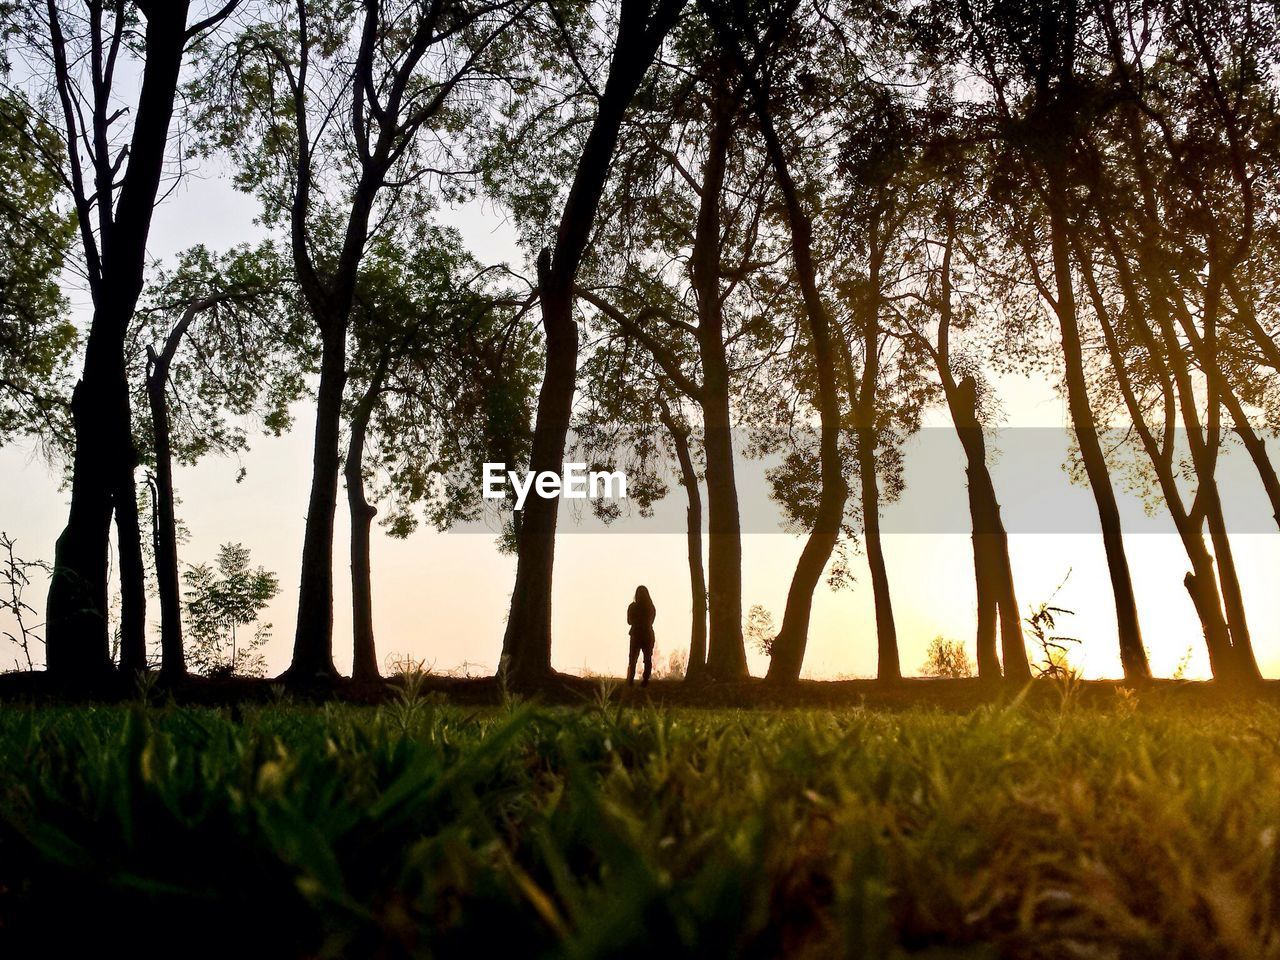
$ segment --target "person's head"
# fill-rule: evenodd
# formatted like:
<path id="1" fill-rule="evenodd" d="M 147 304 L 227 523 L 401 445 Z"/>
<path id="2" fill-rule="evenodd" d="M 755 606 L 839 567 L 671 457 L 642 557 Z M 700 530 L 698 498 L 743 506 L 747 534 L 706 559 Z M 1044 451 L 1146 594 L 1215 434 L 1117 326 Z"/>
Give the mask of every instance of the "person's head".
<path id="1" fill-rule="evenodd" d="M 652 606 L 652 602 L 647 586 L 641 585 L 636 588 L 635 595 L 635 601 L 648 606 Z"/>

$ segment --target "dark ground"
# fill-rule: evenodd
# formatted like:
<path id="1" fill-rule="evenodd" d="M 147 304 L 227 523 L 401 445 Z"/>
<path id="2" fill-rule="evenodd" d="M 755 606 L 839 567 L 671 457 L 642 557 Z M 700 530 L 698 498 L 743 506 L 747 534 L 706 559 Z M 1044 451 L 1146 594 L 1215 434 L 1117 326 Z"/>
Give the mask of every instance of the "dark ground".
<path id="1" fill-rule="evenodd" d="M 616 678 L 586 678 L 561 674 L 535 689 L 518 691 L 522 696 L 544 704 L 573 705 L 598 702 L 605 690 L 610 700 L 642 705 L 719 708 L 846 708 L 903 709 L 922 706 L 961 712 L 981 705 L 1023 697 L 1037 703 L 1055 704 L 1066 698 L 1091 706 L 1106 706 L 1134 696 L 1145 702 L 1205 705 L 1238 700 L 1243 696 L 1280 705 L 1280 681 L 1267 681 L 1247 691 L 1207 681 L 1154 680 L 1137 687 L 1114 680 L 1060 681 L 1037 679 L 1026 690 L 975 679 L 910 678 L 888 684 L 871 679 L 829 681 L 805 680 L 781 686 L 756 678 L 744 681 L 690 684 L 679 680 L 653 680 L 648 688 L 628 687 Z M 145 684 L 131 678 L 114 677 L 87 690 L 56 684 L 43 672 L 0 674 L 0 704 L 111 702 L 135 700 L 145 693 L 152 698 L 171 698 L 177 704 L 217 706 L 271 702 L 287 697 L 296 702 L 337 702 L 374 705 L 403 698 L 404 678 L 359 683 L 346 679 L 312 685 L 287 684 L 275 679 L 188 677 L 175 684 L 158 679 Z M 416 696 L 432 696 L 455 704 L 498 704 L 513 693 L 493 678 L 458 678 L 424 674 L 410 684 Z"/>

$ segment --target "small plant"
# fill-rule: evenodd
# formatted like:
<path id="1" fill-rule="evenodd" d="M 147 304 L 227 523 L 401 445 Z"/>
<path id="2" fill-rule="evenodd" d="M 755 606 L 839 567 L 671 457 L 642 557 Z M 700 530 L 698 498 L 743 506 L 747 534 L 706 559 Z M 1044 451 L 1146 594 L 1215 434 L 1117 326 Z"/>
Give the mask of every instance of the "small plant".
<path id="1" fill-rule="evenodd" d="M 448 676 L 456 678 L 467 679 L 471 679 L 488 675 L 489 671 L 483 663 L 466 660 L 464 660 L 448 671 Z"/>
<path id="2" fill-rule="evenodd" d="M 1193 655 L 1193 648 L 1189 645 L 1186 650 L 1178 662 L 1170 678 L 1177 681 L 1186 680 L 1188 671 Z"/>
<path id="3" fill-rule="evenodd" d="M 498 685 L 501 705 L 506 712 L 513 712 L 522 702 L 521 696 L 512 689 L 510 681 L 510 658 L 504 655 L 500 660 L 498 669 L 495 676 Z"/>
<path id="4" fill-rule="evenodd" d="M 429 664 L 425 659 L 417 659 L 408 653 L 393 653 L 386 656 L 384 663 L 384 667 L 388 676 L 394 678 L 431 676 L 434 670 L 434 661 Z"/>
<path id="5" fill-rule="evenodd" d="M 974 665 L 961 641 L 947 639 L 938 634 L 931 642 L 926 652 L 926 657 L 920 669 L 922 676 L 956 679 L 973 677 L 975 673 Z"/>
<path id="6" fill-rule="evenodd" d="M 616 679 L 605 677 L 599 677 L 596 682 L 594 693 L 593 706 L 599 712 L 604 713 L 608 711 L 620 686 Z"/>
<path id="7" fill-rule="evenodd" d="M 249 550 L 236 542 L 221 546 L 215 565 L 199 564 L 188 569 L 183 576 L 186 586 L 184 605 L 187 619 L 188 661 L 195 672 L 211 677 L 264 676 L 267 668 L 261 651 L 270 639 L 271 624 L 256 622 L 262 611 L 279 590 L 277 576 L 261 567 L 251 569 Z M 240 628 L 255 626 L 252 639 L 244 644 L 239 634 Z"/>
<path id="8" fill-rule="evenodd" d="M 48 575 L 51 567 L 43 561 L 22 559 L 15 554 L 15 541 L 4 532 L 0 533 L 0 611 L 8 614 L 14 622 L 14 630 L 5 630 L 2 635 L 18 648 L 16 665 L 19 669 L 34 670 L 32 650 L 34 644 L 43 644 L 43 637 L 37 632 L 43 625 L 29 623 L 30 618 L 38 616 L 37 610 L 24 600 L 24 593 L 31 583 L 31 575 L 36 574 Z"/>
<path id="9" fill-rule="evenodd" d="M 1058 618 L 1074 615 L 1074 611 L 1054 604 L 1054 600 L 1071 575 L 1070 570 L 1047 601 L 1041 603 L 1026 619 L 1027 631 L 1041 652 L 1039 659 L 1033 664 L 1033 668 L 1040 677 L 1058 680 L 1074 680 L 1078 678 L 1078 672 L 1070 662 L 1069 651 L 1082 642 L 1077 638 L 1056 633 Z"/>
<path id="10" fill-rule="evenodd" d="M 159 671 L 147 669 L 136 671 L 134 676 L 135 688 L 140 705 L 147 706 L 155 702 L 158 691 L 158 684 L 160 677 Z"/>
<path id="11" fill-rule="evenodd" d="M 408 734 L 417 724 L 420 715 L 426 702 L 426 698 L 423 691 L 428 674 L 423 671 L 410 671 L 397 674 L 398 682 L 395 686 L 395 697 L 389 709 L 392 716 L 402 733 Z"/>
<path id="12" fill-rule="evenodd" d="M 749 608 L 743 627 L 744 639 L 754 648 L 767 656 L 771 655 L 773 643 L 777 633 L 771 613 L 762 604 L 754 604 Z"/>
<path id="13" fill-rule="evenodd" d="M 1124 716 L 1133 716 L 1136 712 L 1139 705 L 1138 695 L 1131 687 L 1121 687 L 1115 688 L 1116 700 L 1115 704 L 1117 713 Z"/>
<path id="14" fill-rule="evenodd" d="M 687 652 L 681 651 L 675 651 L 669 655 L 663 677 L 670 680 L 684 680 L 687 670 L 688 656 Z"/>

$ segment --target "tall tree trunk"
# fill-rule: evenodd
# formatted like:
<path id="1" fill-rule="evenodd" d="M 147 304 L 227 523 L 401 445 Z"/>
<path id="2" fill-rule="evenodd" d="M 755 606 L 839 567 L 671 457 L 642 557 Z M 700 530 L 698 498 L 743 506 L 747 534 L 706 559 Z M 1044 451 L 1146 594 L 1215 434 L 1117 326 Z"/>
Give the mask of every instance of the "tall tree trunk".
<path id="1" fill-rule="evenodd" d="M 146 644 L 146 584 L 134 471 L 137 464 L 137 455 L 130 435 L 126 457 L 120 466 L 114 499 L 121 597 L 121 624 L 120 669 L 128 675 L 148 668 Z"/>
<path id="2" fill-rule="evenodd" d="M 1197 475 L 1205 494 L 1205 512 L 1217 565 L 1219 583 L 1234 656 L 1233 661 L 1240 680 L 1251 682 L 1260 680 L 1261 676 L 1254 651 L 1232 548 L 1226 527 L 1216 475 L 1221 428 L 1221 404 L 1227 405 L 1275 507 L 1273 492 L 1275 475 L 1260 439 L 1253 434 L 1219 361 L 1217 346 L 1218 315 L 1222 308 L 1221 268 L 1211 265 L 1202 317 L 1205 328 L 1203 335 L 1198 333 L 1188 311 L 1179 303 L 1178 317 L 1204 375 L 1207 388 L 1209 409 L 1206 421 L 1206 437 L 1196 456 Z"/>
<path id="3" fill-rule="evenodd" d="M 1215 480 L 1211 478 L 1209 482 L 1214 484 L 1206 515 L 1217 566 L 1219 584 L 1230 637 L 1235 671 L 1238 679 L 1248 682 L 1260 680 L 1261 674 L 1253 648 L 1233 553 L 1226 528 Z"/>
<path id="4" fill-rule="evenodd" d="M 108 379 L 95 350 L 95 338 L 91 332 L 83 377 L 74 389 L 71 407 L 75 442 L 70 509 L 67 525 L 58 539 L 47 601 L 46 663 L 49 673 L 65 678 L 92 679 L 111 670 L 107 615 L 108 597 L 108 558 L 113 492 L 103 469 L 120 455 L 113 445 L 116 432 L 109 406 L 98 399 L 107 392 L 100 381 Z"/>
<path id="5" fill-rule="evenodd" d="M 1208 526 L 1216 560 L 1216 575 L 1204 547 L 1199 518 L 1190 524 L 1199 565 L 1187 582 L 1198 612 L 1211 617 L 1206 626 L 1206 642 L 1219 649 L 1216 656 L 1211 648 L 1211 665 L 1215 678 L 1250 682 L 1261 678 L 1253 650 L 1233 555 L 1225 526 L 1216 476 L 1221 410 L 1218 402 L 1231 391 L 1217 363 L 1215 325 L 1221 302 L 1218 273 L 1211 268 L 1203 316 L 1207 332 L 1200 336 L 1161 257 L 1157 242 L 1148 233 L 1140 244 L 1139 259 L 1148 282 L 1149 300 L 1164 342 L 1164 354 L 1178 390 L 1179 401 L 1198 484 L 1195 504 Z M 1175 324 L 1175 318 L 1186 336 L 1207 380 L 1209 412 L 1203 425 L 1197 411 L 1197 393 Z M 1126 264 L 1117 268 L 1128 290 L 1135 288 Z M 1149 352 L 1159 348 L 1153 337 L 1147 344 Z M 1175 486 L 1170 469 L 1167 486 Z M 1119 248 L 1113 239 L 1113 257 Z"/>
<path id="6" fill-rule="evenodd" d="M 870 225 L 869 273 L 866 296 L 859 307 L 863 360 L 861 376 L 856 379 L 853 368 L 853 355 L 846 342 L 846 360 L 845 369 L 847 389 L 854 412 L 857 467 L 858 467 L 864 544 L 872 587 L 877 639 L 877 678 L 889 682 L 902 678 L 894 614 L 880 527 L 880 508 L 877 451 L 879 436 L 876 421 L 880 364 L 881 333 L 879 319 L 881 291 L 880 279 L 883 260 L 879 238 L 880 223 L 878 214 Z"/>
<path id="7" fill-rule="evenodd" d="M 704 378 L 699 397 L 703 413 L 709 507 L 710 627 L 707 673 L 712 679 L 740 679 L 748 674 L 742 629 L 741 530 L 734 464 L 729 392 L 730 386 L 724 332 L 721 284 L 721 202 L 733 125 L 733 107 L 725 90 L 718 88 L 712 102 L 711 125 L 691 261 L 692 280 L 698 307 L 697 337 Z"/>
<path id="8" fill-rule="evenodd" d="M 1218 571 L 1218 576 L 1233 650 L 1235 667 L 1241 680 L 1254 683 L 1262 678 L 1254 653 L 1233 553 L 1226 526 L 1216 476 L 1221 436 L 1221 396 L 1231 389 L 1222 375 L 1218 351 L 1218 323 L 1223 304 L 1222 274 L 1231 268 L 1211 254 L 1202 315 L 1203 335 L 1192 339 L 1205 379 L 1208 406 L 1204 449 L 1197 465 L 1197 474 L 1206 494 L 1206 515 Z M 1194 325 L 1184 319 L 1184 327 L 1194 334 Z M 1210 243 L 1211 252 L 1216 248 L 1217 243 Z"/>
<path id="9" fill-rule="evenodd" d="M 535 685 L 551 674 L 551 597 L 558 501 L 530 495 L 522 512 L 518 541 L 517 571 L 503 644 L 503 668 L 510 683 L 520 686 Z M 529 467 L 532 472 L 561 471 L 575 387 L 578 336 L 570 304 L 554 293 L 551 283 L 551 252 L 545 249 L 537 260 L 545 335 L 546 365 L 538 403 Z"/>
<path id="10" fill-rule="evenodd" d="M 340 460 L 340 442 L 342 403 L 346 378 L 346 319 L 330 319 L 322 327 L 322 355 L 317 397 L 312 468 L 312 482 L 304 535 L 298 613 L 292 662 L 284 677 L 295 680 L 333 679 L 338 675 L 332 659 L 333 590 L 332 551 Z"/>
<path id="11" fill-rule="evenodd" d="M 1120 516 L 1089 399 L 1070 263 L 1065 175 L 1062 156 L 1057 156 L 1045 165 L 1056 301 L 1053 305 L 1058 319 L 1063 352 L 1068 406 L 1085 470 L 1098 512 L 1116 612 L 1121 662 L 1125 678 L 1132 681 L 1150 679 L 1150 667 L 1142 639 L 1133 587 L 1123 540 Z"/>
<path id="12" fill-rule="evenodd" d="M 818 287 L 814 261 L 812 224 L 790 172 L 785 151 L 771 117 L 768 96 L 738 50 L 738 60 L 754 96 L 756 111 L 777 185 L 782 196 L 790 235 L 792 256 L 802 292 L 810 344 L 817 373 L 820 428 L 821 488 L 815 522 L 797 563 L 788 594 L 782 625 L 774 638 L 768 678 L 777 682 L 794 682 L 799 676 L 807 643 L 813 595 L 839 536 L 848 493 L 840 451 L 841 417 L 830 317 Z"/>
<path id="13" fill-rule="evenodd" d="M 1231 643 L 1228 625 L 1223 614 L 1212 558 L 1201 541 L 1199 549 L 1188 548 L 1192 569 L 1184 576 L 1184 585 L 1188 592 L 1201 622 L 1213 678 L 1220 680 L 1232 680 L 1238 673 L 1236 659 Z"/>
<path id="14" fill-rule="evenodd" d="M 170 420 L 167 393 L 171 368 L 181 344 L 197 315 L 216 306 L 225 299 L 226 294 L 216 294 L 189 303 L 159 352 L 148 345 L 145 383 L 153 429 L 154 454 L 156 467 L 153 489 L 153 532 L 156 572 L 161 611 L 161 672 L 169 677 L 178 677 L 186 674 L 182 623 L 175 500 L 173 480 Z"/>
<path id="15" fill-rule="evenodd" d="M 986 458 L 985 440 L 976 409 L 976 382 L 969 376 L 955 383 L 948 366 L 943 378 L 944 392 L 966 459 L 979 611 L 979 674 L 984 676 L 983 661 L 987 661 L 986 676 L 999 676 L 1001 672 L 1011 681 L 1021 683 L 1031 678 L 1014 585 L 1007 536 Z M 1004 666 L 994 663 L 997 613 Z M 983 610 L 985 593 L 988 612 L 984 630 Z"/>
<path id="16" fill-rule="evenodd" d="M 709 369 L 704 360 L 704 382 L 701 407 L 703 412 L 708 514 L 709 632 L 707 674 L 714 679 L 740 679 L 747 674 L 745 647 L 742 631 L 742 543 L 727 385 L 727 372 Z M 704 357 L 714 357 L 714 350 L 703 352 Z"/>
<path id="17" fill-rule="evenodd" d="M 995 593 L 990 563 L 990 554 L 986 543 L 977 531 L 979 513 L 975 501 L 974 492 L 971 485 L 969 492 L 970 513 L 974 529 L 971 539 L 974 567 L 976 606 L 976 630 L 975 643 L 978 677 L 983 680 L 999 680 L 1003 675 L 998 653 L 998 604 Z"/>
<path id="18" fill-rule="evenodd" d="M 685 679 L 694 682 L 704 679 L 707 665 L 707 636 L 708 596 L 703 564 L 702 533 L 702 507 L 698 481 L 689 446 L 689 430 L 675 420 L 665 402 L 660 402 L 660 417 L 670 436 L 681 471 L 681 483 L 687 495 L 686 521 L 687 555 L 690 575 L 692 621 L 689 653 Z"/>
<path id="19" fill-rule="evenodd" d="M 534 472 L 561 472 L 576 380 L 578 332 L 573 316 L 574 283 L 591 231 L 615 151 L 624 114 L 663 40 L 686 0 L 659 0 L 651 15 L 646 0 L 622 0 L 609 74 L 591 130 L 584 145 L 557 232 L 554 249 L 545 249 L 538 259 L 538 275 L 546 353 L 546 369 L 539 395 L 529 467 Z M 536 685 L 551 675 L 551 602 L 558 501 L 534 495 L 526 502 L 519 533 L 517 569 L 502 650 L 503 668 L 510 682 L 519 686 Z"/>
<path id="20" fill-rule="evenodd" d="M 363 454 L 369 421 L 381 387 L 383 366 L 381 364 L 352 415 L 348 450 L 344 469 L 350 518 L 350 559 L 353 623 L 353 679 L 360 681 L 377 681 L 380 677 L 375 642 L 372 611 L 371 550 L 371 525 L 377 513 L 377 507 L 368 502 L 365 492 L 363 472 Z"/>
<path id="21" fill-rule="evenodd" d="M 74 454 L 68 522 L 57 542 L 47 605 L 46 651 L 49 673 L 71 679 L 94 679 L 111 670 L 107 620 L 107 569 L 111 517 L 114 508 L 121 537 L 122 637 L 127 667 L 138 667 L 145 658 L 145 595 L 133 473 L 136 459 L 132 446 L 129 397 L 123 346 L 142 286 L 148 234 L 168 145 L 168 135 L 186 36 L 187 0 L 153 5 L 145 17 L 145 60 L 131 141 L 115 210 L 110 211 L 111 190 L 92 201 L 107 206 L 101 220 L 104 225 L 95 251 L 88 224 L 81 225 L 90 259 L 100 262 L 100 273 L 91 285 L 94 305 L 82 376 L 73 393 L 72 413 L 76 450 Z M 58 78 L 70 127 L 74 122 L 65 52 L 60 36 L 55 38 Z"/>
<path id="22" fill-rule="evenodd" d="M 1176 481 L 1172 444 L 1177 406 L 1181 406 L 1189 436 L 1199 434 L 1199 424 L 1193 409 L 1178 404 L 1178 398 L 1190 396 L 1189 371 L 1179 351 L 1161 351 L 1160 341 L 1147 325 L 1146 312 L 1149 308 L 1159 319 L 1159 325 L 1167 338 L 1171 330 L 1160 284 L 1151 286 L 1148 297 L 1142 298 L 1114 232 L 1106 230 L 1105 234 L 1128 309 L 1134 320 L 1132 328 L 1146 350 L 1163 396 L 1165 411 L 1162 436 L 1166 438 L 1164 450 L 1145 420 L 1145 411 L 1135 391 L 1111 314 L 1096 279 L 1092 258 L 1083 243 L 1075 243 L 1083 277 L 1100 324 L 1117 382 L 1132 422 L 1155 473 L 1162 494 L 1192 567 L 1183 580 L 1201 622 L 1214 677 L 1229 678 L 1237 673 L 1227 621 L 1224 616 L 1213 560 L 1204 543 L 1202 511 L 1195 505 L 1188 511 Z M 1200 443 L 1193 439 L 1199 457 Z"/>
<path id="23" fill-rule="evenodd" d="M 901 678 L 901 670 L 892 600 L 880 531 L 880 508 L 876 459 L 876 432 L 874 427 L 860 426 L 857 430 L 857 450 L 864 543 L 872 586 L 876 624 L 877 646 L 877 678 L 881 680 L 896 680 Z"/>
<path id="24" fill-rule="evenodd" d="M 170 426 L 166 395 L 169 367 L 172 354 L 168 349 L 159 354 L 149 348 L 146 386 L 153 428 L 155 461 L 156 467 L 154 483 L 155 541 L 154 550 L 161 615 L 161 672 L 168 677 L 180 677 L 186 673 L 183 640 L 177 546 L 176 515 L 174 499 Z M 177 339 L 171 335 L 168 341 L 176 346 Z"/>

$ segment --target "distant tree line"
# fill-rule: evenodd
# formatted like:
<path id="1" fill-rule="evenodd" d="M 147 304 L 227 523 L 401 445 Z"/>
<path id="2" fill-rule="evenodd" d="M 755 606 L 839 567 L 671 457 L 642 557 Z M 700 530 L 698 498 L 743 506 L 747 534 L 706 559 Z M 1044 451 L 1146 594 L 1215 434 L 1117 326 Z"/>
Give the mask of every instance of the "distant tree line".
<path id="1" fill-rule="evenodd" d="M 693 626 L 685 675 L 692 683 L 745 678 L 741 529 L 734 454 L 772 455 L 774 496 L 806 535 L 778 628 L 764 639 L 774 683 L 800 677 L 818 583 L 847 575 L 852 549 L 866 554 L 881 679 L 901 676 L 897 625 L 879 518 L 906 485 L 902 446 L 935 406 L 950 415 L 964 457 L 971 517 L 979 676 L 1022 683 L 1032 675 L 987 440 L 998 415 L 997 374 L 1047 370 L 1061 386 L 1075 445 L 1073 468 L 1097 504 L 1126 680 L 1151 676 L 1117 502 L 1117 485 L 1136 484 L 1167 510 L 1187 557 L 1186 581 L 1216 679 L 1247 684 L 1260 676 L 1224 511 L 1218 464 L 1228 445 L 1243 447 L 1280 523 L 1280 481 L 1270 455 L 1280 369 L 1280 27 L 1276 5 L 1243 0 L 618 0 L 365 0 L 357 5 L 295 0 L 48 0 L 0 7 L 5 39 L 0 114 L 0 439 L 34 438 L 67 466 L 71 510 L 55 551 L 44 631 L 49 673 L 81 682 L 147 667 L 147 583 L 157 585 L 163 673 L 186 671 L 174 465 L 244 448 L 251 423 L 278 435 L 301 400 L 315 405 L 315 433 L 290 681 L 333 679 L 333 539 L 341 480 L 350 510 L 354 675 L 378 678 L 369 554 L 373 519 L 400 537 L 424 521 L 442 528 L 480 513 L 474 468 L 486 459 L 559 472 L 572 437 L 591 455 L 627 447 L 638 476 L 671 467 L 686 498 Z M 535 497 L 503 517 L 517 566 L 501 656 L 509 683 L 533 687 L 552 676 L 551 605 L 558 503 Z M 164 265 L 147 256 L 152 214 L 201 157 L 227 163 L 273 239 L 216 253 L 199 244 Z M 515 224 L 528 269 L 480 262 L 438 218 L 439 206 L 479 198 Z M 72 274 L 89 294 L 93 318 L 77 334 L 61 283 Z M 113 575 L 119 589 L 119 654 L 113 658 L 108 613 Z M 656 481 L 645 488 L 641 507 L 670 492 Z"/>

